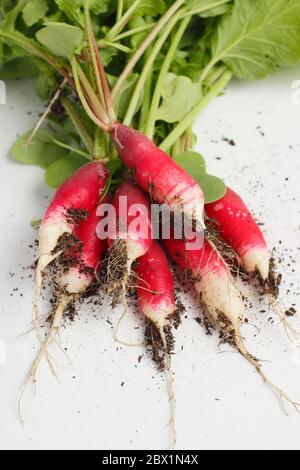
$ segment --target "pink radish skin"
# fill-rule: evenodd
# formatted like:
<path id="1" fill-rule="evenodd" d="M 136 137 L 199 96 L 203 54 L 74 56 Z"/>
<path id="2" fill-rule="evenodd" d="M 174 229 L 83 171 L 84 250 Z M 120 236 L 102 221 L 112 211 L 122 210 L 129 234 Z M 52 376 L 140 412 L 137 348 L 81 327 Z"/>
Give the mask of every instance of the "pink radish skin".
<path id="1" fill-rule="evenodd" d="M 176 308 L 174 296 L 174 283 L 172 274 L 165 253 L 159 244 L 154 241 L 151 247 L 146 254 L 138 259 L 135 270 L 138 280 L 138 286 L 137 290 L 138 302 L 141 311 L 156 327 L 160 335 L 164 355 L 163 364 L 166 370 L 170 405 L 170 420 L 172 443 L 172 448 L 175 448 L 176 442 L 176 426 L 175 422 L 176 408 L 176 404 L 173 380 L 173 375 L 171 367 L 170 348 L 167 337 L 166 332 L 171 329 L 172 317 L 176 313 Z"/>
<path id="2" fill-rule="evenodd" d="M 228 188 L 225 196 L 216 202 L 205 205 L 205 212 L 215 222 L 220 233 L 223 238 L 236 252 L 240 257 L 244 270 L 248 273 L 258 272 L 262 281 L 266 282 L 269 276 L 270 256 L 269 251 L 261 230 L 243 201 L 234 191 Z"/>
<path id="3" fill-rule="evenodd" d="M 151 207 L 146 194 L 136 186 L 128 182 L 124 182 L 118 189 L 113 197 L 112 204 L 115 208 L 117 220 L 116 218 L 117 225 L 116 238 L 117 239 L 109 238 L 108 241 L 109 246 L 115 245 L 116 241 L 123 240 L 126 246 L 127 260 L 127 274 L 129 275 L 132 264 L 135 260 L 147 253 L 152 243 Z M 139 233 L 139 226 L 136 230 L 133 224 L 137 217 L 143 219 L 145 229 L 145 233 Z M 122 200 L 126 202 L 125 209 L 125 214 L 122 213 L 121 208 Z M 126 215 L 127 221 L 121 218 Z M 116 221 L 111 220 L 110 223 L 114 223 Z"/>
<path id="4" fill-rule="evenodd" d="M 233 282 L 233 279 L 221 257 L 210 245 L 206 240 L 203 247 L 195 250 L 190 250 L 186 249 L 186 243 L 182 240 L 175 240 L 174 238 L 169 240 L 164 240 L 164 244 L 171 258 L 184 270 L 189 271 L 193 280 L 195 288 L 199 294 L 212 322 L 216 324 L 220 323 L 220 313 L 221 311 L 230 321 L 238 332 L 245 316 L 245 309 L 242 297 L 239 291 Z"/>
<path id="5" fill-rule="evenodd" d="M 292 343 L 299 347 L 299 332 L 295 330 L 287 318 L 284 310 L 279 304 L 276 298 L 278 293 L 278 286 L 273 284 L 270 266 L 270 254 L 261 230 L 243 201 L 234 191 L 228 188 L 225 196 L 218 201 L 210 204 L 206 204 L 205 209 L 206 213 L 215 223 L 222 237 L 234 250 L 238 255 L 241 261 L 244 271 L 248 273 L 258 273 L 261 281 L 265 287 L 271 307 L 283 325 L 287 336 Z"/>
<path id="6" fill-rule="evenodd" d="M 108 172 L 101 161 L 95 161 L 86 164 L 65 181 L 56 192 L 43 218 L 39 235 L 39 259 L 36 272 L 36 286 L 34 304 L 34 311 L 37 335 L 40 342 L 40 317 L 38 305 L 41 293 L 43 278 L 42 280 L 43 273 L 48 264 L 52 262 L 60 253 L 53 253 L 61 236 L 66 233 L 71 234 L 74 230 L 75 226 L 68 214 L 68 210 L 81 210 L 91 212 L 96 206 L 105 187 L 108 176 Z"/>
<path id="7" fill-rule="evenodd" d="M 40 349 L 34 361 L 23 389 L 19 402 L 19 411 L 21 416 L 20 405 L 20 400 L 27 385 L 30 380 L 35 380 L 37 369 L 43 357 L 45 356 L 51 371 L 57 379 L 57 375 L 55 367 L 48 352 L 48 348 L 55 340 L 61 324 L 62 319 L 68 306 L 78 299 L 85 293 L 95 278 L 95 274 L 103 256 L 104 251 L 106 247 L 106 241 L 100 240 L 97 235 L 96 230 L 100 219 L 96 214 L 96 207 L 88 218 L 75 228 L 74 233 L 83 248 L 79 251 L 69 253 L 70 257 L 72 254 L 72 260 L 78 258 L 78 264 L 67 269 L 62 267 L 62 271 L 58 273 L 55 279 L 55 283 L 62 291 L 59 295 L 59 299 L 57 307 L 52 318 L 50 330 L 45 340 L 41 342 Z M 68 258 L 68 251 L 64 256 Z"/>
<path id="8" fill-rule="evenodd" d="M 142 133 L 118 123 L 115 123 L 111 131 L 111 135 L 116 148 L 120 156 L 127 167 L 135 170 L 135 176 L 136 180 L 141 187 L 150 194 L 153 199 L 159 203 L 167 204 L 172 211 L 177 212 L 183 212 L 190 220 L 194 220 L 198 227 L 204 227 L 203 219 L 204 201 L 204 196 L 202 190 L 189 174 L 180 167 L 164 152 L 158 148 L 146 137 Z"/>
<path id="9" fill-rule="evenodd" d="M 70 294 L 80 294 L 84 293 L 91 283 L 94 277 L 94 273 L 97 269 L 102 258 L 106 245 L 106 241 L 99 238 L 96 231 L 100 218 L 97 214 L 97 207 L 88 217 L 86 221 L 81 222 L 79 226 L 75 227 L 74 235 L 82 244 L 82 252 L 78 254 L 78 266 L 69 268 L 69 270 L 65 273 L 61 273 L 58 281 L 61 287 Z M 103 202 L 109 201 L 106 198 Z"/>
<path id="10" fill-rule="evenodd" d="M 137 265 L 135 271 L 138 277 L 138 283 L 140 287 L 137 288 L 138 301 L 140 309 L 144 314 L 148 318 L 155 324 L 160 331 L 166 326 L 170 324 L 170 317 L 175 313 L 174 286 L 173 277 L 164 252 L 160 245 L 154 241 L 148 252 L 137 261 Z"/>
<path id="11" fill-rule="evenodd" d="M 299 404 L 293 401 L 279 388 L 271 382 L 263 370 L 261 363 L 246 348 L 240 329 L 245 317 L 245 309 L 243 300 L 241 295 L 234 283 L 231 274 L 215 248 L 213 248 L 206 240 L 202 248 L 195 250 L 187 250 L 185 241 L 170 239 L 172 240 L 163 240 L 167 250 L 172 259 L 185 271 L 189 271 L 192 277 L 196 291 L 198 292 L 201 300 L 206 309 L 210 323 L 220 329 L 222 333 L 222 340 L 228 341 L 235 346 L 244 358 L 253 365 L 262 378 L 265 383 L 269 386 L 279 399 L 284 413 L 283 399 L 290 403 L 297 411 Z"/>

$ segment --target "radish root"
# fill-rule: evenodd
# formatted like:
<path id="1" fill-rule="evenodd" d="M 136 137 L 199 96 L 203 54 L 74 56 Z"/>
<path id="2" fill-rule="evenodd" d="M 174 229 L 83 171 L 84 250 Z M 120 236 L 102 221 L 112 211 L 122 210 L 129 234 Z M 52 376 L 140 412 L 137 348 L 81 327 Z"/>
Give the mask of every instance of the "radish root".
<path id="1" fill-rule="evenodd" d="M 241 337 L 235 336 L 235 343 L 238 350 L 241 354 L 249 363 L 253 365 L 263 380 L 265 384 L 269 386 L 279 400 L 280 406 L 284 414 L 288 415 L 284 405 L 284 400 L 285 400 L 294 407 L 298 413 L 300 404 L 290 399 L 284 391 L 275 385 L 271 382 L 266 374 L 263 370 L 262 366 L 258 360 L 250 353 L 248 351 L 244 345 L 243 341 Z"/>
<path id="2" fill-rule="evenodd" d="M 171 434 L 171 439 L 172 451 L 176 448 L 177 437 L 176 428 L 176 400 L 174 386 L 174 380 L 173 373 L 171 365 L 171 357 L 169 351 L 168 342 L 163 328 L 161 327 L 159 331 L 163 345 L 163 347 L 165 354 L 165 368 L 167 381 L 168 393 L 170 405 L 170 417 L 168 425 L 170 426 Z"/>
<path id="3" fill-rule="evenodd" d="M 286 315 L 284 311 L 280 306 L 277 299 L 276 300 L 272 294 L 268 294 L 268 297 L 269 303 L 273 311 L 277 316 L 283 325 L 286 334 L 291 343 L 298 348 L 300 348 L 299 341 L 300 336 L 300 332 L 296 331 L 288 320 Z"/>
<path id="4" fill-rule="evenodd" d="M 21 423 L 25 423 L 22 417 L 21 404 L 24 393 L 28 385 L 32 381 L 35 385 L 36 379 L 36 373 L 40 363 L 44 356 L 45 356 L 47 363 L 52 374 L 56 379 L 59 383 L 55 362 L 51 356 L 48 351 L 48 347 L 53 343 L 57 343 L 56 338 L 58 332 L 61 324 L 62 318 L 68 305 L 73 301 L 73 296 L 64 296 L 60 301 L 54 314 L 52 323 L 48 334 L 44 342 L 40 337 L 40 347 L 39 351 L 34 360 L 24 384 L 22 387 L 21 393 L 18 402 L 18 412 Z"/>

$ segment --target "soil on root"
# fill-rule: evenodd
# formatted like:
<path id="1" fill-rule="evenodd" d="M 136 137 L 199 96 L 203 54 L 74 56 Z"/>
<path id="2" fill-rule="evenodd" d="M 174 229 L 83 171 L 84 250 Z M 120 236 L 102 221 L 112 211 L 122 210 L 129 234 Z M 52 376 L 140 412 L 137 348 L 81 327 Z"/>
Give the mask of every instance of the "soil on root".
<path id="1" fill-rule="evenodd" d="M 102 273 L 100 281 L 105 291 L 111 299 L 113 308 L 123 300 L 126 294 L 128 286 L 128 282 L 130 273 L 128 273 L 128 259 L 126 245 L 126 241 L 118 239 L 111 245 L 107 251 L 107 254 L 102 264 Z"/>
<path id="2" fill-rule="evenodd" d="M 174 338 L 171 329 L 171 325 L 163 328 L 163 333 L 165 337 L 165 346 L 161 333 L 155 324 L 151 320 L 147 319 L 146 321 L 145 334 L 145 338 L 146 350 L 150 353 L 153 360 L 157 366 L 159 371 L 165 370 L 166 366 L 166 355 L 170 356 L 174 350 Z"/>
<path id="3" fill-rule="evenodd" d="M 233 248 L 223 239 L 219 229 L 218 223 L 213 219 L 206 216 L 205 219 L 206 230 L 205 235 L 209 242 L 219 253 L 234 276 L 240 275 L 242 270 L 240 258 Z"/>
<path id="4" fill-rule="evenodd" d="M 80 225 L 81 222 L 86 221 L 89 215 L 89 213 L 88 211 L 83 209 L 69 208 L 66 213 L 66 219 L 68 223 L 76 225 Z"/>

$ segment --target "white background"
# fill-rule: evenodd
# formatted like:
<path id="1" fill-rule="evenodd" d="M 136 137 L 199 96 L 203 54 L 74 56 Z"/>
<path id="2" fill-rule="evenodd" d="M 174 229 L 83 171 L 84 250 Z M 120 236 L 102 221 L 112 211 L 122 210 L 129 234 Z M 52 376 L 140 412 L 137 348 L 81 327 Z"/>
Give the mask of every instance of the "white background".
<path id="1" fill-rule="evenodd" d="M 169 413 L 165 377 L 156 371 L 150 359 L 144 356 L 139 364 L 137 357 L 145 352 L 143 348 L 123 348 L 113 341 L 112 327 L 107 321 L 114 323 L 120 313 L 104 306 L 96 308 L 83 305 L 76 321 L 62 329 L 60 339 L 73 363 L 73 368 L 56 347 L 52 351 L 58 363 L 61 383 L 55 381 L 44 363 L 39 371 L 36 394 L 30 386 L 23 399 L 24 427 L 18 422 L 17 403 L 19 392 L 37 347 L 34 334 L 17 337 L 30 329 L 33 281 L 28 277 L 35 253 L 29 248 L 38 234 L 30 227 L 30 220 L 40 216 L 47 205 L 50 192 L 45 186 L 41 169 L 17 165 L 9 158 L 9 150 L 17 135 L 29 129 L 36 121 L 42 105 L 35 96 L 31 82 L 24 81 L 7 85 L 7 104 L 0 106 L 1 169 L 0 174 L 1 204 L 0 235 L 1 258 L 0 304 L 0 339 L 7 344 L 7 364 L 0 367 L 0 448 L 21 449 L 168 449 L 169 435 L 166 425 Z M 299 230 L 300 170 L 300 106 L 292 103 L 292 82 L 300 79 L 300 68 L 280 73 L 277 77 L 256 83 L 233 82 L 223 97 L 217 98 L 198 119 L 195 128 L 198 138 L 197 149 L 205 155 L 210 172 L 221 176 L 245 199 L 259 220 L 264 222 L 263 229 L 270 247 L 277 246 L 276 258 L 283 257 L 280 269 L 284 276 L 280 297 L 287 307 L 294 303 L 299 304 L 299 272 L 300 250 Z M 208 337 L 193 319 L 201 312 L 194 298 L 184 298 L 191 308 L 176 335 L 177 349 L 173 362 L 176 381 L 178 449 L 300 449 L 300 415 L 291 410 L 288 418 L 282 413 L 274 396 L 243 358 L 226 346 L 219 347 L 217 336 Z M 249 324 L 242 330 L 251 351 L 264 360 L 266 369 L 273 379 L 294 398 L 300 400 L 300 354 L 290 345 L 278 323 L 272 324 L 268 321 L 272 313 L 258 313 L 267 306 L 265 302 L 257 303 L 258 295 L 254 292 L 246 292 L 254 307 L 248 310 Z M 131 314 L 122 326 L 122 337 L 134 341 L 142 337 L 142 320 Z M 234 139 L 236 146 L 230 146 L 222 137 Z"/>

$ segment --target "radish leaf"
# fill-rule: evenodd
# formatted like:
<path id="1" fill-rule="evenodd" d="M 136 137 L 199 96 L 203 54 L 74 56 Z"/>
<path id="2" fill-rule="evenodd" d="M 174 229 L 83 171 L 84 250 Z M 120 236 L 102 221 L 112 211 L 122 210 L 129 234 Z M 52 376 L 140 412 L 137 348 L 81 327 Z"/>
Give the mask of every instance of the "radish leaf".
<path id="1" fill-rule="evenodd" d="M 49 23 L 43 28 L 37 32 L 36 36 L 37 40 L 53 54 L 59 57 L 63 57 L 67 58 L 72 56 L 72 55 L 80 45 L 83 39 L 83 31 L 79 28 L 75 26 L 69 25 L 65 23 Z"/>
<path id="2" fill-rule="evenodd" d="M 200 154 L 196 152 L 191 151 L 180 154 L 174 157 L 174 161 L 182 168 L 193 177 L 194 180 L 199 184 L 203 191 L 205 199 L 205 203 L 213 202 L 223 197 L 226 191 L 226 186 L 224 182 L 218 177 L 207 174 L 206 169 L 206 165 L 204 157 Z"/>
<path id="3" fill-rule="evenodd" d="M 42 168 L 47 168 L 50 164 L 66 155 L 69 151 L 53 143 L 53 137 L 51 133 L 44 129 L 40 129 L 35 136 L 32 142 L 28 146 L 26 144 L 32 132 L 30 130 L 17 139 L 11 150 L 12 157 L 18 162 L 20 163 L 38 166 Z"/>
<path id="4" fill-rule="evenodd" d="M 74 153 L 70 153 L 57 161 L 53 162 L 46 170 L 45 175 L 45 180 L 46 184 L 52 188 L 56 189 L 58 187 L 79 168 L 86 163 L 86 159 Z"/>
<path id="5" fill-rule="evenodd" d="M 279 66 L 293 65 L 300 60 L 300 0 L 236 0 L 232 13 L 223 18 L 213 39 L 213 59 L 209 65 L 213 65 L 222 59 L 239 78 L 246 79 L 256 79 L 263 78 L 276 72 Z"/>
<path id="6" fill-rule="evenodd" d="M 26 25 L 30 27 L 42 19 L 46 14 L 48 10 L 48 5 L 46 1 L 47 0 L 30 0 L 26 5 L 23 11 L 23 19 Z"/>

